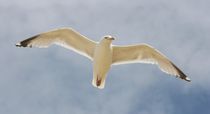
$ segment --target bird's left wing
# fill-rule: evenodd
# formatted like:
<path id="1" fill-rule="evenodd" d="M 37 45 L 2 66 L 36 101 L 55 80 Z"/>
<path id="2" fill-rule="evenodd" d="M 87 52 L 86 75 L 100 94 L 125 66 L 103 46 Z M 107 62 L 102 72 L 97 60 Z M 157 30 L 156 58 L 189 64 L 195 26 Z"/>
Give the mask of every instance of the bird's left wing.
<path id="1" fill-rule="evenodd" d="M 113 46 L 113 57 L 112 64 L 115 65 L 120 64 L 137 63 L 144 63 L 157 64 L 162 71 L 168 74 L 170 74 L 178 77 L 187 81 L 190 81 L 190 79 L 176 66 L 165 56 L 159 52 L 159 51 L 152 47 L 146 44 L 141 44 L 139 45 L 121 46 Z"/>
<path id="2" fill-rule="evenodd" d="M 43 33 L 41 33 L 37 35 L 22 41 L 16 44 L 17 47 L 34 47 L 45 48 L 53 44 L 56 44 L 66 48 L 74 51 L 78 53 L 87 57 L 92 60 L 93 59 L 94 51 L 95 47 L 97 43 L 89 39 L 77 32 L 70 28 L 61 28 L 63 29 L 59 29 Z"/>

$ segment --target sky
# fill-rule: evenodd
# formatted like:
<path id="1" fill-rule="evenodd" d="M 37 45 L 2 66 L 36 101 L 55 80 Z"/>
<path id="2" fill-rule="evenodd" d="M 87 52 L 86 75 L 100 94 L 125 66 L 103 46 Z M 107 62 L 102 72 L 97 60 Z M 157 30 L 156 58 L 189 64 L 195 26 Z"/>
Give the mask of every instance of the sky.
<path id="1" fill-rule="evenodd" d="M 210 55 L 209 51 L 210 47 L 210 0 L 134 0 L 130 1 L 122 0 L 39 0 L 0 0 L 0 49 L 1 53 L 0 58 L 0 113 L 3 114 L 149 114 L 153 113 L 158 114 L 206 114 L 210 113 L 210 68 Z M 78 54 L 58 46 L 52 46 L 46 49 L 30 48 L 16 48 L 14 44 L 39 33 L 63 27 L 71 27 L 85 36 L 93 40 L 98 41 L 105 35 L 109 34 L 117 38 L 112 44 L 121 45 L 146 43 L 151 45 L 163 53 L 181 69 L 188 75 L 193 82 L 189 83 L 161 72 L 155 65 L 134 64 L 115 66 L 109 71 L 106 83 L 105 89 L 101 90 L 93 87 L 91 83 L 92 79 L 92 63 L 86 58 Z"/>

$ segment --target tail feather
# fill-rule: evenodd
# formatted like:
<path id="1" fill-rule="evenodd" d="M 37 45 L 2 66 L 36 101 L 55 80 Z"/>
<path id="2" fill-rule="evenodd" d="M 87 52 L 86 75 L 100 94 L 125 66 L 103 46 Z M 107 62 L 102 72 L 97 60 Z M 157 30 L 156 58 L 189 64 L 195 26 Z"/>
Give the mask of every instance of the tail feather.
<path id="1" fill-rule="evenodd" d="M 98 76 L 92 80 L 92 85 L 97 88 L 102 89 L 105 87 L 105 79 L 101 78 L 103 79 L 99 79 Z"/>

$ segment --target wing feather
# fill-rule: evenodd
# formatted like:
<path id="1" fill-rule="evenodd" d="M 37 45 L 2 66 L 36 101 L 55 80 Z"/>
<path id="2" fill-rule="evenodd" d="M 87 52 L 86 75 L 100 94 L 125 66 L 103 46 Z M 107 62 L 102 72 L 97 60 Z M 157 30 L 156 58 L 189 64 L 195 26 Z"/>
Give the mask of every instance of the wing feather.
<path id="1" fill-rule="evenodd" d="M 160 52 L 156 49 L 146 44 L 142 44 L 138 45 L 122 46 L 113 46 L 113 57 L 112 64 L 115 65 L 121 64 L 138 63 L 143 63 L 154 64 L 158 65 L 160 69 L 164 72 L 168 74 L 177 76 L 178 77 L 187 81 L 190 81 L 190 79 L 176 66 L 165 56 Z"/>
<path id="2" fill-rule="evenodd" d="M 77 32 L 70 28 L 61 28 L 63 29 L 59 29 L 43 33 L 37 35 L 22 41 L 16 44 L 17 47 L 31 47 L 46 48 L 53 44 L 55 44 L 66 48 L 74 51 L 78 53 L 87 57 L 92 60 L 94 52 L 95 47 L 97 43 L 89 39 Z"/>

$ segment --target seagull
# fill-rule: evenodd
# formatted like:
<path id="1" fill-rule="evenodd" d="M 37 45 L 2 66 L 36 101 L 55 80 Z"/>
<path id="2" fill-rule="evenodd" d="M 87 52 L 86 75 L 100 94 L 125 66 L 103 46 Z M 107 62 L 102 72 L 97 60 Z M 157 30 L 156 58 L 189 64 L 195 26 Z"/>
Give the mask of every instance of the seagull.
<path id="1" fill-rule="evenodd" d="M 56 44 L 63 47 L 71 50 L 90 59 L 93 63 L 93 74 L 92 85 L 97 88 L 102 89 L 104 88 L 107 75 L 108 71 L 110 70 L 111 66 L 115 65 L 135 63 L 142 63 L 153 64 L 157 65 L 160 69 L 162 71 L 170 75 L 173 75 L 182 79 L 189 82 L 191 81 L 181 70 L 164 55 L 156 49 L 151 46 L 147 44 L 127 45 L 124 46 L 112 45 L 112 41 L 116 39 L 115 38 L 109 35 L 104 36 L 99 42 L 96 42 L 87 38 L 71 28 L 62 28 L 54 30 L 47 32 L 41 33 L 39 34 L 24 40 L 16 44 L 17 47 L 31 47 L 46 48 L 53 44 Z"/>

